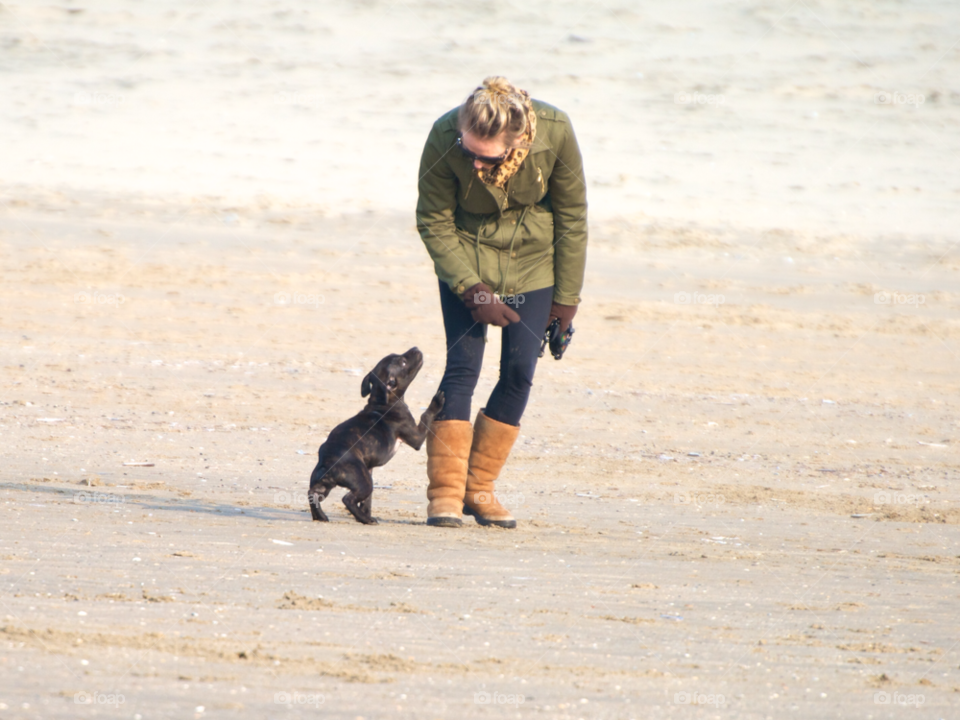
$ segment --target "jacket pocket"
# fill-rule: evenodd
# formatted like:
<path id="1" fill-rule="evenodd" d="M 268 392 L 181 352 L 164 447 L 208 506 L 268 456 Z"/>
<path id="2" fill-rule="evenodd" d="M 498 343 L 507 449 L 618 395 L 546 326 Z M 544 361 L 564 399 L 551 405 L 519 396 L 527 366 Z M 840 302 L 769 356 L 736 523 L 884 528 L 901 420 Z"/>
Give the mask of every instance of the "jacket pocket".
<path id="1" fill-rule="evenodd" d="M 554 222 L 553 213 L 534 204 L 525 215 L 524 222 L 524 241 L 523 254 L 525 255 L 531 252 L 543 252 L 548 249 L 552 248 L 554 236 Z"/>

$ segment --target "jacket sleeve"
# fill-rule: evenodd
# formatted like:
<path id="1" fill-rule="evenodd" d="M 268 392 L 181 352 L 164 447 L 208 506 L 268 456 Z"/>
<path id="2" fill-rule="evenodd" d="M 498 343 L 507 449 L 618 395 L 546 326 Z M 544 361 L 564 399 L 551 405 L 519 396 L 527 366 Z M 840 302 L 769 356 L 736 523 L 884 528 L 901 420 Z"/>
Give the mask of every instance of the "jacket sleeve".
<path id="1" fill-rule="evenodd" d="M 447 284 L 453 292 L 459 296 L 467 289 L 481 281 L 470 253 L 463 247 L 455 230 L 454 213 L 457 201 L 457 179 L 444 156 L 450 149 L 442 147 L 439 130 L 435 126 L 428 137 L 421 159 L 418 186 L 419 194 L 416 213 L 417 228 L 435 267 L 435 271 L 439 279 Z"/>
<path id="2" fill-rule="evenodd" d="M 557 159 L 548 182 L 554 217 L 554 302 L 565 305 L 576 305 L 580 303 L 580 294 L 583 285 L 587 246 L 587 213 L 586 190 L 581 154 L 572 126 L 568 120 L 563 138 L 557 149 Z"/>

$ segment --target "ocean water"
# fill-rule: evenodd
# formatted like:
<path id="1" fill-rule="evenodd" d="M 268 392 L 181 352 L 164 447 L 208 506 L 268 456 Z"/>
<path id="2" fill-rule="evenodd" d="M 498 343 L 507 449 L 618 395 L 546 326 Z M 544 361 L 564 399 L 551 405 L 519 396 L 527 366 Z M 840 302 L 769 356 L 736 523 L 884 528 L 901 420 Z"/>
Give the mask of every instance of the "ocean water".
<path id="1" fill-rule="evenodd" d="M 263 0 L 147 3 L 133 0 L 68 1 L 59 4 L 17 3 L 0 6 L 0 136 L 3 140 L 0 180 L 6 198 L 27 198 L 47 192 L 134 196 L 158 201 L 308 207 L 327 216 L 363 212 L 414 212 L 419 153 L 433 119 L 457 104 L 487 74 L 502 74 L 570 113 L 584 152 L 592 217 L 733 227 L 783 227 L 818 232 L 954 235 L 960 194 L 960 55 L 955 36 L 960 6 L 951 2 L 802 4 L 691 2 L 677 4 L 618 2 L 587 5 L 573 2 L 336 2 L 291 4 Z"/>

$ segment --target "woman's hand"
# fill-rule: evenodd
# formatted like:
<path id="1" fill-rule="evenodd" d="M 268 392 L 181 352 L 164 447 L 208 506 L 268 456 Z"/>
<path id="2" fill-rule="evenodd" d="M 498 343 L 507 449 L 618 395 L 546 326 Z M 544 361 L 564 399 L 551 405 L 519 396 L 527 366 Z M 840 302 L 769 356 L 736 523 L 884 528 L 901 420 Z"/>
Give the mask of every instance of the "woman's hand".
<path id="1" fill-rule="evenodd" d="M 481 282 L 473 286 L 463 293 L 464 303 L 471 312 L 471 316 L 475 322 L 503 327 L 520 320 L 520 316 L 500 299 L 487 285 Z"/>
<path id="2" fill-rule="evenodd" d="M 560 321 L 560 333 L 562 334 L 567 331 L 577 311 L 578 306 L 562 305 L 555 302 L 552 303 L 548 326 L 557 317 Z"/>

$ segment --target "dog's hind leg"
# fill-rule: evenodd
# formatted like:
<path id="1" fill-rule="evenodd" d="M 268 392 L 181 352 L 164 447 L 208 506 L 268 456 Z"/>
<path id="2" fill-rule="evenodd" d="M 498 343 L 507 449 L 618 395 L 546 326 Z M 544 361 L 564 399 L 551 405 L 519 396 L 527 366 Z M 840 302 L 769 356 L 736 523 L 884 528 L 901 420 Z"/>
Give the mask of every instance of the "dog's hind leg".
<path id="1" fill-rule="evenodd" d="M 328 518 L 322 509 L 320 504 L 327 496 L 334 485 L 329 481 L 333 478 L 328 477 L 328 471 L 321 461 L 315 468 L 311 476 L 308 497 L 312 518 L 315 521 L 327 522 Z"/>
<path id="2" fill-rule="evenodd" d="M 332 488 L 321 486 L 311 489 L 308 495 L 308 499 L 313 520 L 325 522 L 329 521 L 328 517 L 321 508 L 321 503 L 329 493 Z"/>
<path id="3" fill-rule="evenodd" d="M 343 497 L 343 503 L 359 522 L 366 524 L 377 524 L 377 520 L 371 516 L 373 484 L 372 476 L 368 468 L 360 462 L 351 464 L 349 472 L 344 473 L 342 484 L 350 490 Z"/>

